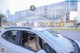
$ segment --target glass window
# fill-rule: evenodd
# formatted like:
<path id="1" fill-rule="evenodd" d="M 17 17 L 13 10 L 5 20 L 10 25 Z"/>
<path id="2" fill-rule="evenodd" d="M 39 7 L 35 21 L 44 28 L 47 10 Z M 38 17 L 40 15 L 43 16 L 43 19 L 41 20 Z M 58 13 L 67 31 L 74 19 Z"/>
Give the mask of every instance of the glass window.
<path id="1" fill-rule="evenodd" d="M 2 35 L 3 38 L 10 42 L 13 42 L 14 44 L 17 33 L 17 31 L 8 31 L 6 32 Z"/>
<path id="2" fill-rule="evenodd" d="M 45 30 L 40 32 L 44 33 L 43 34 L 52 36 L 59 37 L 53 30 Z"/>
<path id="3" fill-rule="evenodd" d="M 47 30 L 41 31 L 41 33 L 45 35 L 49 38 L 52 39 L 56 37 L 62 38 L 63 36 L 60 34 L 51 29 L 49 29 Z"/>

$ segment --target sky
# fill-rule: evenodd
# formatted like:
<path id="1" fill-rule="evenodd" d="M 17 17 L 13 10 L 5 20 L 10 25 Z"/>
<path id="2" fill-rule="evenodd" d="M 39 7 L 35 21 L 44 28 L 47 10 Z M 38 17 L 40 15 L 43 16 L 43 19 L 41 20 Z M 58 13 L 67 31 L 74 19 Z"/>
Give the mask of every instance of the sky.
<path id="1" fill-rule="evenodd" d="M 11 15 L 12 14 L 15 14 L 16 11 L 22 11 L 20 10 L 30 9 L 28 8 L 32 5 L 35 5 L 36 7 L 43 6 L 51 4 L 61 2 L 65 0 L 0 0 L 0 9 L 3 14 L 7 11 L 5 10 L 10 10 Z"/>

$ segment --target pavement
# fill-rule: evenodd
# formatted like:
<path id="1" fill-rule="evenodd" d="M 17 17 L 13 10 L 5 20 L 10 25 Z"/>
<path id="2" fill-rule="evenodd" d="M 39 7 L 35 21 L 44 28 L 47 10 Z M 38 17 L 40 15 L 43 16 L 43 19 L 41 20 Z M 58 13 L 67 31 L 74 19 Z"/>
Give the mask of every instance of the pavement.
<path id="1" fill-rule="evenodd" d="M 56 31 L 64 36 L 68 37 L 74 40 L 78 40 L 80 43 L 80 30 L 54 30 Z"/>

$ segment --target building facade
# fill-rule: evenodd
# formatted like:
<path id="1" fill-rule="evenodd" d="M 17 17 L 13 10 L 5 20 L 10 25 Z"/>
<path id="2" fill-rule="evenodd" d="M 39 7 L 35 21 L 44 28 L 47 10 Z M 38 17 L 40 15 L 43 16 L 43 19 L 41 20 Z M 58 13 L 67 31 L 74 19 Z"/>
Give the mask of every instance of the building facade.
<path id="1" fill-rule="evenodd" d="M 0 13 L 1 15 L 1 11 L 0 9 Z"/>
<path id="2" fill-rule="evenodd" d="M 53 26 L 53 25 L 56 25 L 54 27 L 57 26 L 57 27 L 62 27 L 68 25 L 66 24 L 68 20 L 70 19 L 70 11 L 77 11 L 77 2 L 60 2 L 60 3 L 56 3 L 51 5 L 46 5 L 46 6 L 37 7 L 35 11 L 30 11 L 30 9 L 27 9 L 27 10 L 22 10 L 22 11 L 19 11 L 15 13 L 16 22 L 19 22 L 20 23 L 21 22 L 22 23 L 22 21 L 24 21 L 25 20 L 25 23 L 28 18 L 32 17 L 32 16 L 40 16 L 40 17 L 43 17 L 52 21 L 50 22 L 51 23 L 49 26 Z M 46 23 L 46 21 L 44 22 L 44 25 L 43 22 L 40 22 L 39 26 L 45 25 L 45 26 L 48 25 L 49 22 L 47 21 L 47 24 L 45 24 Z M 32 22 L 33 21 L 34 22 L 33 20 L 29 20 L 29 22 Z M 40 20 L 41 21 L 41 20 Z M 43 20 L 42 20 L 43 21 Z M 52 22 L 53 21 L 53 22 Z M 74 22 L 73 22 L 74 23 Z M 32 25 L 33 25 L 33 24 Z"/>

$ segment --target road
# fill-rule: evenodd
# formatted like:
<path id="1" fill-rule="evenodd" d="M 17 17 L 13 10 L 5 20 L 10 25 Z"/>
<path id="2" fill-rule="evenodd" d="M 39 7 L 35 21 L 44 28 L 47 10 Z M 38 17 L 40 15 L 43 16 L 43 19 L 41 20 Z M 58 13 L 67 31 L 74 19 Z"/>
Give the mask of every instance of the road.
<path id="1" fill-rule="evenodd" d="M 80 42 L 80 30 L 55 30 L 58 32 L 63 35 L 72 39 L 77 40 Z"/>

